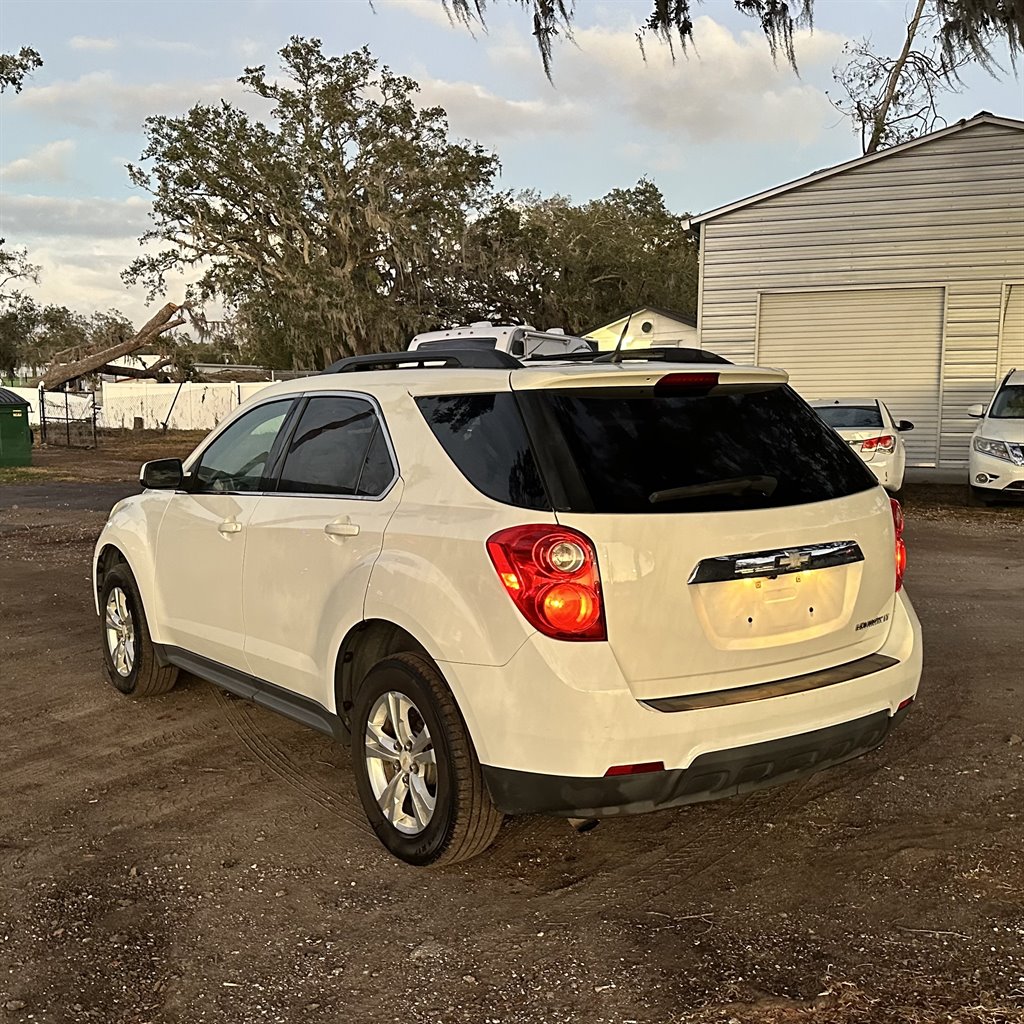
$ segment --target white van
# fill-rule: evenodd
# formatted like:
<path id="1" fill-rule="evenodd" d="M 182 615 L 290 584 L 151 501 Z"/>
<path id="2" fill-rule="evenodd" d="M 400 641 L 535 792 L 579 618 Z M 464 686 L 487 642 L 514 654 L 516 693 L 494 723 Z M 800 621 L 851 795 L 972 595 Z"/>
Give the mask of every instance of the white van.
<path id="1" fill-rule="evenodd" d="M 571 353 L 596 351 L 596 344 L 583 338 L 565 334 L 562 329 L 553 328 L 546 331 L 539 331 L 529 325 L 495 325 L 488 321 L 480 321 L 467 326 L 422 333 L 415 336 L 409 346 L 409 350 L 433 347 L 442 347 L 449 351 L 464 348 L 491 348 L 508 353 L 518 358 L 534 358 L 538 356 L 557 356 Z"/>

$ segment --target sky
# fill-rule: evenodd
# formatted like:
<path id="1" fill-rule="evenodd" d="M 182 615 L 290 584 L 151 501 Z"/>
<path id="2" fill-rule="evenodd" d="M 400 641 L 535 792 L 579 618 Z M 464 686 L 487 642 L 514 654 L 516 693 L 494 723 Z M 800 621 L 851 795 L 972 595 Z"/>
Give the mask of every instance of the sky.
<path id="1" fill-rule="evenodd" d="M 124 164 L 138 161 L 145 144 L 143 121 L 152 114 L 181 114 L 194 104 L 226 100 L 257 110 L 236 81 L 246 65 L 277 66 L 277 51 L 293 35 L 319 37 L 327 53 L 343 53 L 365 45 L 389 67 L 420 82 L 423 103 L 446 108 L 453 136 L 478 141 L 497 153 L 502 163 L 499 187 L 562 194 L 581 202 L 648 177 L 661 188 L 671 209 L 681 214 L 705 211 L 859 155 L 859 141 L 826 95 L 845 43 L 869 34 L 877 49 L 892 53 L 902 43 L 908 4 L 902 0 L 815 0 L 815 28 L 796 34 L 797 75 L 783 59 L 775 65 L 756 23 L 737 12 L 731 0 L 694 0 L 694 44 L 685 57 L 652 40 L 642 58 L 634 34 L 654 0 L 578 0 L 575 38 L 555 43 L 553 82 L 546 80 L 530 29 L 529 12 L 508 0 L 490 0 L 486 30 L 451 23 L 439 0 L 189 0 L 59 0 L 0 0 L 0 52 L 33 46 L 46 62 L 20 93 L 0 96 L 0 234 L 43 269 L 34 297 L 89 312 L 117 307 L 138 323 L 149 315 L 142 287 L 125 287 L 119 273 L 139 252 L 138 236 L 148 227 L 149 198 L 130 184 Z M 977 67 L 965 75 L 963 91 L 944 100 L 941 111 L 949 124 L 983 110 L 1024 119 L 1024 88 L 1005 57 L 1006 74 L 996 79 Z M 171 279 L 164 301 L 182 299 L 185 281 Z"/>

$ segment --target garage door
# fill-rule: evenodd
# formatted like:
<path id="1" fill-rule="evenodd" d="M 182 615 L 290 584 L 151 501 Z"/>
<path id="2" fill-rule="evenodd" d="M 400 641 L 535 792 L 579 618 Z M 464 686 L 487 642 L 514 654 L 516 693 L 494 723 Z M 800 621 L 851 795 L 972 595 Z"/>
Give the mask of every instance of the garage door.
<path id="1" fill-rule="evenodd" d="M 905 435 L 909 465 L 936 466 L 939 419 L 939 386 L 945 291 L 941 288 L 913 288 L 822 291 L 760 294 L 757 361 L 760 365 L 780 367 L 788 371 L 793 387 L 806 398 L 878 397 L 885 401 L 895 418 L 912 420 L 916 430 Z"/>
<path id="2" fill-rule="evenodd" d="M 1004 294 L 1004 305 L 997 378 L 1001 378 L 1012 369 L 1024 369 L 1024 284 L 1013 284 L 1008 286 Z"/>

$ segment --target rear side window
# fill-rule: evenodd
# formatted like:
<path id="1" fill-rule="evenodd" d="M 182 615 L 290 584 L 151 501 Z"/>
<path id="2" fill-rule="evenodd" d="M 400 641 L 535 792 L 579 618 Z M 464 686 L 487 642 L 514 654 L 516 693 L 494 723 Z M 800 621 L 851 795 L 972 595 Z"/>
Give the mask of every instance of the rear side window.
<path id="1" fill-rule="evenodd" d="M 415 399 L 419 408 L 441 446 L 470 483 L 484 495 L 502 503 L 528 509 L 547 510 L 551 509 L 514 395 L 506 393 L 427 397 Z"/>
<path id="2" fill-rule="evenodd" d="M 880 428 L 884 425 L 880 410 L 877 404 L 858 406 L 814 406 L 815 411 L 830 427 L 840 429 L 865 429 Z"/>
<path id="3" fill-rule="evenodd" d="M 625 514 L 726 511 L 789 506 L 838 498 L 873 487 L 878 483 L 850 447 L 786 386 L 708 391 L 675 390 L 660 394 L 642 388 L 608 388 L 589 390 L 536 391 L 522 396 L 534 438 L 544 429 L 560 461 L 567 511 Z"/>
<path id="4" fill-rule="evenodd" d="M 311 398 L 303 411 L 289 443 L 277 490 L 284 493 L 374 497 L 379 496 L 391 482 L 395 472 L 376 410 L 369 402 L 353 397 L 324 396 Z"/>

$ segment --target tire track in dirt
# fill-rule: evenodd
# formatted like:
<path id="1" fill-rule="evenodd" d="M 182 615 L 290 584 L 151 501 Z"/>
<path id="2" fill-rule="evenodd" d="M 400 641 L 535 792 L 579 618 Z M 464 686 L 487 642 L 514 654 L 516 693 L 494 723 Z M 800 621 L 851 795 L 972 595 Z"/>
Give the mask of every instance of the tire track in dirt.
<path id="1" fill-rule="evenodd" d="M 219 709 L 238 739 L 254 758 L 273 775 L 312 803 L 366 835 L 373 834 L 361 808 L 354 808 L 334 795 L 315 786 L 293 762 L 284 748 L 254 722 L 249 712 L 256 706 L 229 696 L 216 687 L 214 693 Z"/>

